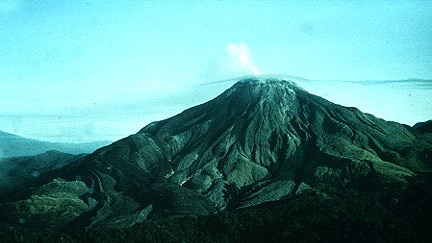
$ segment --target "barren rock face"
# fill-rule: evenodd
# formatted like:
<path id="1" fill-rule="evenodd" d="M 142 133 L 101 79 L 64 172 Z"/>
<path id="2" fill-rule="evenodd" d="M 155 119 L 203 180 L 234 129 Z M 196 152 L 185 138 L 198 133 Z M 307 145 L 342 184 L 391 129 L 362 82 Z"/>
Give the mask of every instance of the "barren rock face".
<path id="1" fill-rule="evenodd" d="M 72 174 L 80 174 L 86 184 L 95 188 L 94 197 L 97 204 L 88 220 L 90 227 L 126 227 L 145 220 L 173 216 L 207 215 L 222 210 L 249 207 L 271 201 L 275 201 L 308 191 L 335 190 L 346 188 L 396 199 L 419 174 L 430 170 L 432 154 L 432 134 L 418 133 L 409 127 L 393 122 L 389 122 L 361 112 L 355 108 L 343 107 L 311 94 L 289 81 L 266 79 L 249 79 L 241 81 L 211 101 L 189 109 L 171 118 L 149 124 L 137 133 L 96 151 L 77 166 L 65 169 L 62 177 Z M 386 194 L 386 190 L 397 188 L 398 193 Z"/>

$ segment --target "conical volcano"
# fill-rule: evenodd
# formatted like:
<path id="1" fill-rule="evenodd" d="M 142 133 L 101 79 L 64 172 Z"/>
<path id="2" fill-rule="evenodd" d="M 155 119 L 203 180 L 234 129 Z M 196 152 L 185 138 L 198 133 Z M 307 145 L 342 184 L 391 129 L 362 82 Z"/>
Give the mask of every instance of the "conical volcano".
<path id="1" fill-rule="evenodd" d="M 56 183 L 68 183 L 79 175 L 80 181 L 92 189 L 77 196 L 90 207 L 82 209 L 74 220 L 89 228 L 124 228 L 149 220 L 177 217 L 211 215 L 221 211 L 255 207 L 264 203 L 279 201 L 313 192 L 326 198 L 343 191 L 354 191 L 373 199 L 396 207 L 414 183 L 428 185 L 432 159 L 432 134 L 420 132 L 408 126 L 383 120 L 362 112 L 355 108 L 341 106 L 309 93 L 290 81 L 276 79 L 252 78 L 240 81 L 217 97 L 205 103 L 189 109 L 171 118 L 151 123 L 135 134 L 97 150 L 80 162 L 66 167 L 45 178 L 57 179 Z M 22 201 L 8 202 L 8 205 L 15 205 L 29 199 L 18 198 Z M 52 182 L 39 182 L 44 188 Z M 13 215 L 18 215 L 23 212 L 15 211 Z M 31 191 L 22 195 L 32 195 Z"/>
<path id="2" fill-rule="evenodd" d="M 421 140 L 407 127 L 397 123 L 385 121 L 361 112 L 355 108 L 343 107 L 311 94 L 289 81 L 266 79 L 250 79 L 239 82 L 216 98 L 204 104 L 191 108 L 172 118 L 150 124 L 136 134 L 96 151 L 85 165 L 105 177 L 117 182 L 116 188 L 129 192 L 131 197 L 138 192 L 149 191 L 147 184 L 153 184 L 154 179 L 162 183 L 143 196 L 155 211 L 170 208 L 168 214 L 177 213 L 176 205 L 165 205 L 165 201 L 195 202 L 198 196 L 202 207 L 192 206 L 179 211 L 189 214 L 190 209 L 197 210 L 197 214 L 212 212 L 212 206 L 217 211 L 229 208 L 247 207 L 270 201 L 279 200 L 301 191 L 332 187 L 351 187 L 360 190 L 371 190 L 369 184 L 373 183 L 378 191 L 391 185 L 403 190 L 416 172 L 428 168 L 431 155 L 431 142 Z M 192 194 L 195 199 L 167 199 L 163 194 L 157 203 L 152 202 L 153 190 L 158 191 L 167 184 L 173 191 L 182 190 Z M 133 186 L 132 179 L 140 181 L 139 187 Z"/>

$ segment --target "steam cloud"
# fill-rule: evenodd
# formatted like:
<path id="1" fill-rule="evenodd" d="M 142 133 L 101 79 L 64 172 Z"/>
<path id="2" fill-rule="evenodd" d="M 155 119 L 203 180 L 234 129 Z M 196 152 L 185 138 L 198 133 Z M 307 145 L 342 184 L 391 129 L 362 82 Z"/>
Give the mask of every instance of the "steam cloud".
<path id="1" fill-rule="evenodd" d="M 241 43 L 235 44 L 231 43 L 227 45 L 226 50 L 237 67 L 238 67 L 243 71 L 251 72 L 251 73 L 255 75 L 259 75 L 261 73 L 260 72 L 254 63 L 252 59 L 250 54 L 251 54 L 249 47 L 245 43 Z"/>

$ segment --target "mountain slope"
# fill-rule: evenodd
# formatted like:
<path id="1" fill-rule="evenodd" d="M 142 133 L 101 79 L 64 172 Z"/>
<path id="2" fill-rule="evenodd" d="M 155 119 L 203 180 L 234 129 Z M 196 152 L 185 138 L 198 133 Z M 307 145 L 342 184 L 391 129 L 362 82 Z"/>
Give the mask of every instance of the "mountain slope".
<path id="1" fill-rule="evenodd" d="M 189 109 L 171 118 L 150 124 L 137 133 L 96 151 L 80 162 L 64 168 L 52 175 L 56 180 L 40 186 L 45 189 L 26 190 L 23 197 L 12 200 L 3 200 L 3 211 L 6 222 L 16 222 L 21 218 L 29 218 L 28 224 L 52 228 L 86 227 L 90 229 L 125 228 L 151 220 L 209 215 L 219 211 L 251 208 L 273 201 L 281 201 L 315 192 L 318 198 L 336 200 L 341 193 L 354 191 L 371 200 L 381 203 L 384 207 L 403 208 L 408 194 L 415 198 L 425 188 L 431 188 L 432 134 L 420 132 L 412 128 L 393 122 L 389 122 L 361 112 L 357 109 L 339 106 L 317 96 L 313 96 L 290 81 L 267 79 L 246 79 L 238 83 L 211 101 Z M 70 216 L 54 223 L 44 219 L 43 215 L 58 213 L 58 207 L 46 208 L 42 211 L 30 212 L 18 209 L 45 202 L 51 193 L 47 188 L 68 188 L 77 193 L 68 193 L 66 198 L 75 202 L 76 207 L 65 209 Z M 76 181 L 76 175 L 80 175 L 80 180 Z M 430 191 L 426 190 L 425 195 L 429 195 Z"/>
<path id="2" fill-rule="evenodd" d="M 215 203 L 219 210 L 228 207 L 249 206 L 268 201 L 276 200 L 305 188 L 331 184 L 336 186 L 355 185 L 359 180 L 373 176 L 375 180 L 403 185 L 418 171 L 430 168 L 431 148 L 431 139 L 421 140 L 406 127 L 393 122 L 388 122 L 363 113 L 356 109 L 343 107 L 331 103 L 319 97 L 311 95 L 294 84 L 289 82 L 273 80 L 246 80 L 235 85 L 212 101 L 188 110 L 170 119 L 153 123 L 142 129 L 139 133 L 98 151 L 98 156 L 103 155 L 103 160 L 95 158 L 93 164 L 101 163 L 120 168 L 127 164 L 132 164 L 145 173 L 166 178 L 176 184 L 202 194 Z"/>
<path id="3" fill-rule="evenodd" d="M 32 139 L 30 139 L 0 131 L 0 158 L 6 157 L 10 157 L 29 156 L 40 154 L 52 150 L 57 150 L 66 153 L 77 154 L 86 153 L 90 153 L 102 146 L 109 144 L 109 142 L 105 141 L 94 142 L 86 143 L 60 143 L 48 142 Z"/>

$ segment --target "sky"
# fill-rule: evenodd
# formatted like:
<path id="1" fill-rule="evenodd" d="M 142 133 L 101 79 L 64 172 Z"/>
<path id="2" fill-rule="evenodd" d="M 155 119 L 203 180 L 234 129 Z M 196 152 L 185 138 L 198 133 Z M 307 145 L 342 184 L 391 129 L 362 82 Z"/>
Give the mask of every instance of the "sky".
<path id="1" fill-rule="evenodd" d="M 0 130 L 28 137 L 52 141 L 81 142 L 99 140 L 115 140 L 136 132 L 152 121 L 167 118 L 189 107 L 209 100 L 230 86 L 233 82 L 224 82 L 214 86 L 215 81 L 229 80 L 246 75 L 290 75 L 316 81 L 309 87 L 315 93 L 335 102 L 360 108 L 377 116 L 411 125 L 418 121 L 431 118 L 432 96 L 430 81 L 432 77 L 432 1 L 318 1 L 165 1 L 125 0 L 121 1 L 83 0 L 66 1 L 20 0 L 0 0 Z M 375 81 L 404 80 L 424 79 L 428 85 L 410 85 Z M 370 85 L 351 81 L 371 81 Z M 339 81 L 350 81 L 341 86 Z"/>

